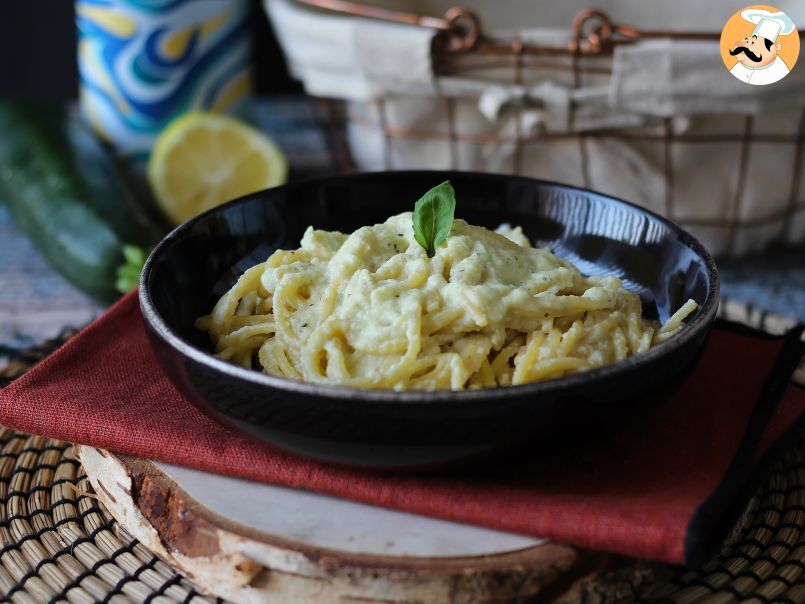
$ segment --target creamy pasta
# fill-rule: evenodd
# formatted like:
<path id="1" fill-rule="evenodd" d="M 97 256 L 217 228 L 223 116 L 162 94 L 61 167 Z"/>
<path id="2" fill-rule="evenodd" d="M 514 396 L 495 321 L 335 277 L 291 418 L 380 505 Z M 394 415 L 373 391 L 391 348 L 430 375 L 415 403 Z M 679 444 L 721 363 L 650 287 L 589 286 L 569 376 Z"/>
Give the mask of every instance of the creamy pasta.
<path id="1" fill-rule="evenodd" d="M 643 319 L 640 297 L 624 289 L 617 277 L 585 277 L 575 266 L 545 250 L 532 247 L 520 228 L 503 225 L 495 232 L 455 219 L 449 238 L 430 259 L 413 237 L 411 212 L 390 217 L 385 223 L 361 228 L 350 235 L 308 228 L 297 250 L 277 250 L 265 262 L 247 270 L 197 326 L 208 332 L 220 358 L 274 375 L 353 387 L 404 390 L 460 389 L 514 385 L 552 378 L 605 365 L 647 350 L 681 328 L 683 319 L 697 307 L 689 300 L 662 326 Z"/>

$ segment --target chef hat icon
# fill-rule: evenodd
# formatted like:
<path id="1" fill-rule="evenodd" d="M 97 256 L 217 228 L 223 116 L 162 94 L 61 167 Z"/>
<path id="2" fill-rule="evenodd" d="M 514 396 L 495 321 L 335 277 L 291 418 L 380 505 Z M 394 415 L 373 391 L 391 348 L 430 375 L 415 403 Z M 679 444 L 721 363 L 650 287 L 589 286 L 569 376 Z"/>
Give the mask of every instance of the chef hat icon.
<path id="1" fill-rule="evenodd" d="M 756 24 L 752 34 L 769 40 L 774 43 L 779 35 L 787 35 L 791 33 L 795 30 L 795 25 L 792 19 L 782 12 L 774 12 L 763 9 L 755 8 L 752 8 L 741 11 L 741 18 Z"/>

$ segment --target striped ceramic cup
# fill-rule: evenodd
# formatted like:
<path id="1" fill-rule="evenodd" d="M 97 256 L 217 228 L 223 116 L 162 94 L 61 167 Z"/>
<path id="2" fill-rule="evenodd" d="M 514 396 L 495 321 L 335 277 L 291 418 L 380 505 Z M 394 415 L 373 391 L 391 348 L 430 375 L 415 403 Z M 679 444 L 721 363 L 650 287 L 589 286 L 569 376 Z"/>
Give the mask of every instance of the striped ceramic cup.
<path id="1" fill-rule="evenodd" d="M 146 158 L 156 136 L 171 119 L 189 110 L 204 109 L 242 114 L 248 110 L 251 93 L 251 52 L 247 0 L 76 0 L 76 18 L 79 35 L 78 58 L 80 77 L 80 107 L 85 118 L 102 137 L 114 145 L 123 156 L 138 161 Z"/>

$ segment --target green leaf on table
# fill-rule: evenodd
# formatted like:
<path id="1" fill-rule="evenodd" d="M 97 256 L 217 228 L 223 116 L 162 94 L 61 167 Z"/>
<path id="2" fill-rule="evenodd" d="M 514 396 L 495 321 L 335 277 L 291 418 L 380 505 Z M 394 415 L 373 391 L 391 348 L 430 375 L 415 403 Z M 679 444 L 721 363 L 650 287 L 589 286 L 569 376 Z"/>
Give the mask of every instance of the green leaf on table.
<path id="1" fill-rule="evenodd" d="M 451 232 L 456 204 L 455 193 L 450 181 L 446 181 L 429 190 L 416 202 L 413 217 L 413 230 L 416 241 L 426 250 L 428 257 L 433 257 L 437 248 L 446 241 Z"/>
<path id="2" fill-rule="evenodd" d="M 122 251 L 127 265 L 143 267 L 147 256 L 145 250 L 139 246 L 129 245 L 123 245 Z"/>
<path id="3" fill-rule="evenodd" d="M 124 245 L 122 251 L 125 262 L 118 267 L 116 275 L 115 289 L 122 294 L 127 293 L 138 286 L 140 274 L 144 265 L 147 255 L 146 251 L 141 247 L 129 245 Z"/>

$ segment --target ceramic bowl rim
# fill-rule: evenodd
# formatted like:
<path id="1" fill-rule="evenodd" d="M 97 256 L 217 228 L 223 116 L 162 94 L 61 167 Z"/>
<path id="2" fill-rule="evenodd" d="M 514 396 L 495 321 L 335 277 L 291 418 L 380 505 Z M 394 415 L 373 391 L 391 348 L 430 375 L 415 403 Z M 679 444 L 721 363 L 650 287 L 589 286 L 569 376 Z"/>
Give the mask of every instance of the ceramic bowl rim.
<path id="1" fill-rule="evenodd" d="M 647 209 L 627 201 L 589 189 L 530 177 L 470 171 L 440 170 L 402 170 L 369 172 L 307 179 L 249 194 L 204 212 L 175 228 L 150 253 L 142 270 L 139 289 L 139 300 L 144 320 L 157 336 L 181 355 L 215 372 L 261 387 L 330 399 L 412 404 L 441 402 L 461 405 L 473 401 L 478 402 L 514 398 L 531 395 L 535 398 L 540 395 L 565 390 L 575 390 L 587 386 L 592 387 L 602 379 L 647 367 L 708 329 L 714 318 L 718 306 L 720 283 L 714 258 L 697 239 L 673 222 Z M 289 190 L 314 187 L 337 182 L 389 178 L 449 179 L 454 178 L 482 178 L 490 180 L 503 180 L 564 189 L 602 198 L 608 203 L 620 204 L 660 222 L 677 235 L 679 241 L 703 259 L 708 275 L 708 293 L 695 317 L 672 337 L 643 353 L 597 368 L 553 379 L 512 386 L 503 386 L 470 390 L 398 391 L 383 389 L 366 389 L 309 382 L 271 375 L 252 369 L 247 369 L 222 360 L 190 343 L 172 329 L 157 310 L 150 291 L 150 278 L 156 262 L 173 244 L 198 223 L 217 213 L 267 195 L 281 194 Z"/>

